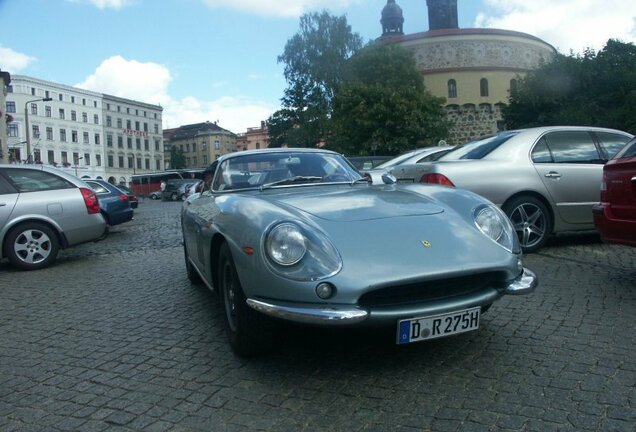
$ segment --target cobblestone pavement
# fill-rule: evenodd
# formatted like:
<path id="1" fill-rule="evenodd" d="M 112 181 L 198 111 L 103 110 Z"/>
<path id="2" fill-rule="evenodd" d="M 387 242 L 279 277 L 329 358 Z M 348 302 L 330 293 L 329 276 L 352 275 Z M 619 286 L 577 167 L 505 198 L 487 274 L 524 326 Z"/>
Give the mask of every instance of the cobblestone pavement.
<path id="1" fill-rule="evenodd" d="M 178 215 L 180 203 L 141 201 L 135 220 L 118 228 L 105 242 L 84 245 L 62 252 L 58 264 L 38 272 L 20 272 L 0 263 L 0 430 L 7 431 L 400 431 L 636 431 L 636 248 L 603 245 L 594 234 L 558 238 L 540 253 L 526 257 L 526 264 L 538 273 L 542 282 L 534 295 L 503 298 L 483 316 L 480 331 L 405 347 L 394 346 L 394 331 L 343 331 L 288 328 L 273 354 L 257 359 L 243 360 L 233 356 L 225 340 L 220 310 L 212 293 L 188 283 L 183 262 Z"/>

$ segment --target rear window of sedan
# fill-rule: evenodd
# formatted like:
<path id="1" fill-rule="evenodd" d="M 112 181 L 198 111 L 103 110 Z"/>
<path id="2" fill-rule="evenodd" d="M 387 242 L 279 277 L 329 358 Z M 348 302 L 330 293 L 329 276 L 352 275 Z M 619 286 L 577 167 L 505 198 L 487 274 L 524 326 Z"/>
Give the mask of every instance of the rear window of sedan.
<path id="1" fill-rule="evenodd" d="M 634 137 L 631 141 L 627 143 L 624 147 L 615 157 L 616 159 L 627 158 L 636 157 L 636 137 Z"/>
<path id="2" fill-rule="evenodd" d="M 510 131 L 512 132 L 505 132 L 490 136 L 474 141 L 465 144 L 449 152 L 438 159 L 441 161 L 447 160 L 474 159 L 482 159 L 518 133 L 518 132 Z"/>
<path id="3" fill-rule="evenodd" d="M 67 189 L 76 188 L 73 184 L 63 178 L 51 173 L 44 171 L 20 169 L 8 169 L 4 173 L 8 180 L 20 193 L 53 190 Z"/>

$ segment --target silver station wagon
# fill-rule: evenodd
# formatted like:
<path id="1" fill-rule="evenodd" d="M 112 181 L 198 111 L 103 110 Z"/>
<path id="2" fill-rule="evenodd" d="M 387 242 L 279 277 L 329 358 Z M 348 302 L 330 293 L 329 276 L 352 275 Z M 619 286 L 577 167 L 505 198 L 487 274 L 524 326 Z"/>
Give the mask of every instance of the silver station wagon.
<path id="1" fill-rule="evenodd" d="M 617 153 L 632 138 L 630 134 L 616 130 L 590 127 L 555 127 L 557 126 L 506 131 L 461 146 L 441 157 L 435 162 L 420 165 L 422 176 L 420 181 L 467 189 L 488 199 L 504 210 L 513 223 L 524 252 L 534 252 L 545 244 L 551 234 L 568 231 L 591 230 L 595 228 L 592 215 L 592 208 L 599 200 L 603 169 L 603 165 Z"/>
<path id="2" fill-rule="evenodd" d="M 288 321 L 323 326 L 386 326 L 395 330 L 397 344 L 406 344 L 476 330 L 482 313 L 503 295 L 529 293 L 536 287 L 537 277 L 523 266 L 520 245 L 508 218 L 493 204 L 469 191 L 433 185 L 411 184 L 372 185 L 340 154 L 323 150 L 294 149 L 271 149 L 233 153 L 223 156 L 208 169 L 206 190 L 185 200 L 181 218 L 187 274 L 192 282 L 201 282 L 219 293 L 231 347 L 238 355 L 253 355 L 271 347 L 276 322 Z"/>
<path id="3" fill-rule="evenodd" d="M 54 168 L 40 165 L 0 165 L 0 258 L 7 258 L 15 267 L 25 270 L 40 269 L 54 262 L 60 249 L 103 238 L 107 233 L 106 223 L 100 212 L 99 202 L 95 194 L 82 180 Z"/>

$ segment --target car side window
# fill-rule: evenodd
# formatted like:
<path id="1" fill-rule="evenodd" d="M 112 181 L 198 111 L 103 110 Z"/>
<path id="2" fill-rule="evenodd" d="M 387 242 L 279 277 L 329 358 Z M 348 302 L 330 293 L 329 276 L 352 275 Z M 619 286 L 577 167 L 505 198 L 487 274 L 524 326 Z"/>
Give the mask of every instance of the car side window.
<path id="1" fill-rule="evenodd" d="M 5 174 L 10 183 L 21 193 L 54 190 L 67 189 L 74 188 L 75 186 L 63 178 L 48 172 L 38 170 L 16 169 L 5 170 Z"/>
<path id="2" fill-rule="evenodd" d="M 553 163 L 554 161 L 551 153 L 546 141 L 545 137 L 542 137 L 537 143 L 532 151 L 532 161 L 535 163 Z"/>
<path id="3" fill-rule="evenodd" d="M 627 158 L 636 157 L 636 137 L 626 144 L 622 150 L 617 154 L 617 158 Z"/>
<path id="4" fill-rule="evenodd" d="M 606 161 L 600 154 L 590 134 L 586 131 L 559 131 L 546 134 L 545 139 L 555 163 L 597 164 L 601 164 Z"/>
<path id="5" fill-rule="evenodd" d="M 0 175 L 0 195 L 10 194 L 14 194 L 18 191 L 15 188 Z"/>
<path id="6" fill-rule="evenodd" d="M 604 132 L 595 132 L 600 142 L 602 148 L 605 153 L 606 159 L 610 159 L 614 157 L 625 145 L 630 139 L 628 136 L 618 134 L 614 133 Z"/>

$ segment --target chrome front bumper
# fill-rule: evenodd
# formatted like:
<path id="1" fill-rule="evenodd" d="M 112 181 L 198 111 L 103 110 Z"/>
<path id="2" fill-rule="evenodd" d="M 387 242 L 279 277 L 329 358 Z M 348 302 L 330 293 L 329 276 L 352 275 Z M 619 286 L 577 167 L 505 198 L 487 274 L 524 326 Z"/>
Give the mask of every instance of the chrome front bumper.
<path id="1" fill-rule="evenodd" d="M 512 281 L 502 290 L 492 289 L 475 297 L 438 302 L 417 307 L 410 307 L 397 309 L 373 310 L 368 310 L 352 305 L 293 304 L 295 303 L 276 302 L 253 299 L 247 299 L 247 304 L 257 311 L 276 318 L 307 324 L 330 325 L 355 325 L 366 321 L 387 322 L 416 316 L 420 317 L 439 314 L 479 306 L 484 306 L 490 304 L 505 294 L 512 295 L 520 295 L 529 293 L 535 290 L 538 284 L 538 279 L 535 273 L 525 267 L 519 277 Z"/>

